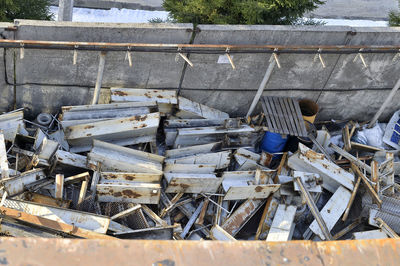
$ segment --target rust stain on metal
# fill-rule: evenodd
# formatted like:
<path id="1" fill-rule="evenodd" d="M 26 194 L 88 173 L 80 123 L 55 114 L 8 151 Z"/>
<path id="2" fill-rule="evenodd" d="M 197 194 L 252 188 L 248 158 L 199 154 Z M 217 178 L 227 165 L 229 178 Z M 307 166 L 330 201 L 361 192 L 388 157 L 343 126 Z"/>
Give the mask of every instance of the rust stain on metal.
<path id="1" fill-rule="evenodd" d="M 92 125 L 88 125 L 83 128 L 85 129 L 90 129 L 95 127 Z"/>
<path id="2" fill-rule="evenodd" d="M 112 93 L 112 95 L 123 96 L 127 96 L 128 94 L 122 91 L 116 90 L 115 89 Z"/>
<path id="3" fill-rule="evenodd" d="M 260 192 L 264 189 L 260 186 L 256 186 L 258 187 L 255 187 L 255 190 L 256 192 Z"/>

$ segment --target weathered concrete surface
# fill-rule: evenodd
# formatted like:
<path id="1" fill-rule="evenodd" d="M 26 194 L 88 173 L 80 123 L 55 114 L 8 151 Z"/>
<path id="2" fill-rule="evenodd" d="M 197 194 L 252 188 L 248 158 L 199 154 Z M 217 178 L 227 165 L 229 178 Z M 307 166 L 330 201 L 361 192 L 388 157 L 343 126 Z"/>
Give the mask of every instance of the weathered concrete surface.
<path id="1" fill-rule="evenodd" d="M 320 6 L 315 10 L 309 13 L 317 18 L 331 18 L 338 19 L 336 18 L 355 19 L 362 19 L 383 20 L 387 20 L 389 11 L 394 10 L 398 10 L 398 1 L 396 0 L 331 0 L 326 0 L 325 4 Z"/>
<path id="2" fill-rule="evenodd" d="M 124 87 L 178 89 L 182 78 L 181 95 L 204 104 L 229 112 L 233 116 L 241 116 L 245 115 L 268 66 L 270 54 L 232 54 L 237 69 L 233 70 L 228 62 L 217 63 L 220 56 L 224 59 L 225 55 L 205 55 L 191 54 L 190 59 L 195 65 L 183 71 L 184 62 L 181 58 L 175 63 L 175 54 L 133 52 L 133 67 L 129 69 L 128 62 L 124 60 L 125 52 L 108 52 L 103 87 L 119 86 Z M 353 62 L 355 54 L 345 55 L 323 55 L 326 65 L 324 69 L 318 60 L 314 62 L 315 54 L 280 54 L 279 58 L 282 68 L 275 68 L 263 95 L 278 95 L 313 99 L 322 107 L 318 119 L 349 119 L 367 120 L 372 117 L 399 77 L 400 69 L 400 60 L 393 61 L 393 54 L 369 54 L 364 56 L 369 67 L 364 67 L 359 59 Z M 19 59 L 19 49 L 6 51 L 6 65 L 7 79 L 12 82 L 14 78 L 13 52 L 16 52 L 17 105 L 31 108 L 35 113 L 41 110 L 56 111 L 60 106 L 89 103 L 96 78 L 99 52 L 79 51 L 77 65 L 72 64 L 73 52 L 54 50 L 26 50 L 24 59 Z M 217 26 L 201 25 L 193 43 L 212 44 L 330 45 L 397 45 L 400 37 L 400 28 L 373 28 L 290 26 Z M 46 22 L 18 21 L 18 29 L 15 33 L 15 38 L 20 39 L 71 41 L 177 43 L 188 43 L 192 37 L 191 24 L 106 24 L 102 23 Z M 395 110 L 400 109 L 399 92 L 381 118 L 388 119 Z M 9 101 L 7 97 L 0 102 L 2 110 L 7 108 Z"/>
<path id="3" fill-rule="evenodd" d="M 74 7 L 93 8 L 104 9 L 117 8 L 136 9 L 149 10 L 163 10 L 162 6 L 163 0 L 75 0 Z M 57 6 L 59 5 L 59 0 L 51 0 L 51 4 Z"/>
<path id="4" fill-rule="evenodd" d="M 5 62 L 4 57 L 4 53 L 5 53 L 4 49 L 0 49 L 0 96 L 1 94 L 0 101 L 0 112 L 5 112 L 11 110 L 13 106 L 14 102 L 14 87 L 8 84 L 13 81 L 13 75 L 10 76 L 10 80 L 6 80 L 6 69 L 5 64 L 10 62 Z M 13 39 L 13 32 L 6 30 L 9 26 L 10 27 L 14 25 L 10 23 L 0 23 L 0 38 L 5 39 Z M 12 61 L 11 64 L 12 66 Z"/>

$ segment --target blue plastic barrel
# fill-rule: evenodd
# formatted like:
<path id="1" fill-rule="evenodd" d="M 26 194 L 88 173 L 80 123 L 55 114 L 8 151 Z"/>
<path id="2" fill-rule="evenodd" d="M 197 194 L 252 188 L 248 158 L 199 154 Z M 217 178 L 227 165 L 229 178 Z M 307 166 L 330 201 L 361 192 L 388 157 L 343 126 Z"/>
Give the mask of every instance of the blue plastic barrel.
<path id="1" fill-rule="evenodd" d="M 278 153 L 282 152 L 284 149 L 288 139 L 286 135 L 285 139 L 281 134 L 272 132 L 266 131 L 261 143 L 261 148 L 262 150 L 271 154 Z"/>

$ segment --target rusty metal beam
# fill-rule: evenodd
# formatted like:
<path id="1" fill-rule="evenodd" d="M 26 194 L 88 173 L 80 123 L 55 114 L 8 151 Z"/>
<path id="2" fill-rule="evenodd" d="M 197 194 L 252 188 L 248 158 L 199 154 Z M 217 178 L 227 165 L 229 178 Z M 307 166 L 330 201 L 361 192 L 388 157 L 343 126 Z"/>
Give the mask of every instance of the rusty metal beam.
<path id="1" fill-rule="evenodd" d="M 300 241 L 279 242 L 249 241 L 224 242 L 218 241 L 184 241 L 130 240 L 90 240 L 68 239 L 18 238 L 1 238 L 0 245 L 0 261 L 10 265 L 48 264 L 67 265 L 128 265 L 132 264 L 132 257 L 136 265 L 268 265 L 300 264 L 305 265 L 396 265 L 400 259 L 400 240 L 391 239 L 343 241 L 322 242 Z"/>
<path id="2" fill-rule="evenodd" d="M 228 48 L 230 54 L 237 53 L 269 53 L 273 54 L 286 53 L 314 53 L 327 54 L 331 53 L 338 54 L 354 54 L 377 53 L 398 53 L 400 45 L 382 45 L 378 46 L 364 45 L 354 45 L 350 46 L 346 45 L 241 45 L 219 44 L 179 44 L 145 43 L 120 43 L 98 42 L 78 42 L 56 41 L 20 40 L 14 40 L 2 39 L 0 42 L 0 48 L 12 48 L 37 49 L 79 50 L 108 51 L 127 51 L 129 50 L 137 52 L 162 52 L 177 53 L 178 49 L 182 53 L 190 52 L 195 53 L 225 53 Z"/>

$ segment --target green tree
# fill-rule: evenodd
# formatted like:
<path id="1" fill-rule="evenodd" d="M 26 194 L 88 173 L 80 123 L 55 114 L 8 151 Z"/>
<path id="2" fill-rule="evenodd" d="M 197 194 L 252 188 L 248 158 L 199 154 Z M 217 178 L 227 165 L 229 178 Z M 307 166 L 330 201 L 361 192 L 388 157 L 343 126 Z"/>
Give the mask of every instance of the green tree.
<path id="1" fill-rule="evenodd" d="M 49 9 L 50 4 L 50 0 L 0 0 L 0 21 L 7 22 L 11 22 L 15 19 L 24 19 L 45 20 L 51 20 L 53 17 Z"/>
<path id="2" fill-rule="evenodd" d="M 389 14 L 389 26 L 400 26 L 400 13 L 396 11 L 390 11 Z M 399 1 L 399 6 L 400 4 L 400 0 Z"/>
<path id="3" fill-rule="evenodd" d="M 181 23 L 208 24 L 246 24 L 250 25 L 257 24 L 272 24 L 288 25 L 301 24 L 303 15 L 308 12 L 313 10 L 325 2 L 322 0 L 164 0 L 163 6 L 165 10 L 169 11 L 174 20 Z"/>

